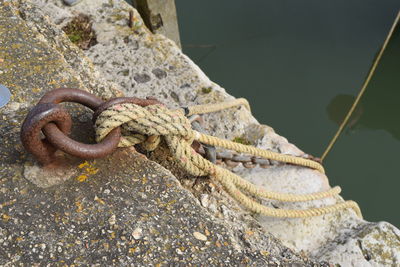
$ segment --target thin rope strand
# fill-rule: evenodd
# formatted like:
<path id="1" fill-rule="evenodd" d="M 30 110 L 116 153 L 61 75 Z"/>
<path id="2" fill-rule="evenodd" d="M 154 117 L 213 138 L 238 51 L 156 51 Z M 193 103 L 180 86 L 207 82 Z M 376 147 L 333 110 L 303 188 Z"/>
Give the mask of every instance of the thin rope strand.
<path id="1" fill-rule="evenodd" d="M 198 114 L 212 113 L 215 112 L 234 107 L 243 105 L 244 106 L 251 112 L 251 110 L 250 106 L 248 102 L 245 98 L 240 98 L 220 103 L 210 104 L 196 105 L 188 107 L 188 112 L 187 116 Z"/>
<path id="2" fill-rule="evenodd" d="M 399 11 L 391 28 L 376 58 L 375 59 L 366 79 L 363 84 L 361 89 L 356 98 L 353 104 L 338 129 L 336 133 L 321 156 L 321 161 L 323 161 L 334 145 L 341 134 L 344 128 L 348 122 L 351 116 L 359 102 L 365 91 L 370 81 L 374 74 L 377 67 L 386 48 L 400 19 L 400 11 Z"/>

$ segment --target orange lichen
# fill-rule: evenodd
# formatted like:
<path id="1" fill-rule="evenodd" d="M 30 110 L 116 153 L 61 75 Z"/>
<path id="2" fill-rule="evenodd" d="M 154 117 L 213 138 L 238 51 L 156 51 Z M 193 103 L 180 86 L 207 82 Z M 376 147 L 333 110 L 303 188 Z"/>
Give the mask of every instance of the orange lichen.
<path id="1" fill-rule="evenodd" d="M 76 203 L 75 201 L 75 205 L 77 206 L 76 212 L 82 212 L 83 210 L 83 206 L 81 202 L 77 201 Z"/>
<path id="2" fill-rule="evenodd" d="M 83 175 L 79 175 L 76 179 L 80 182 L 82 182 L 87 181 L 85 180 L 89 177 L 85 174 L 81 174 Z"/>
<path id="3" fill-rule="evenodd" d="M 78 168 L 81 169 L 85 168 L 84 169 L 83 173 L 76 177 L 77 181 L 81 182 L 85 182 L 89 177 L 91 175 L 92 175 L 96 174 L 99 170 L 99 169 L 95 167 L 90 163 L 87 161 L 84 162 L 78 165 Z"/>
<path id="4" fill-rule="evenodd" d="M 98 168 L 90 167 L 88 168 L 87 169 L 86 167 L 85 172 L 90 175 L 96 174 L 99 170 Z"/>
<path id="5" fill-rule="evenodd" d="M 82 169 L 83 168 L 89 165 L 88 161 L 84 161 L 86 162 L 80 164 L 79 166 L 78 164 L 78 168 Z"/>

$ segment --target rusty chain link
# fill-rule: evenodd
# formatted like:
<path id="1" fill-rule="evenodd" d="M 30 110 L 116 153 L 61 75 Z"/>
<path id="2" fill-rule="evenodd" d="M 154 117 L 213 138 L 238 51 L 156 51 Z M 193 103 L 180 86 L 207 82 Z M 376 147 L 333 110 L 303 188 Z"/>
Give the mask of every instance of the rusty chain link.
<path id="1" fill-rule="evenodd" d="M 288 164 L 289 163 L 282 163 L 274 160 L 270 160 L 259 157 L 251 156 L 240 154 L 226 150 L 216 151 L 216 164 L 218 165 L 225 164 L 226 167 L 231 168 L 236 168 L 240 163 L 244 167 L 250 169 L 258 166 L 262 168 L 267 168 L 273 166 Z M 320 160 L 309 155 L 303 155 L 304 158 L 313 160 L 320 163 Z M 205 151 L 200 147 L 197 152 L 207 158 Z"/>
<path id="2" fill-rule="evenodd" d="M 236 168 L 240 163 L 244 167 L 250 169 L 258 166 L 262 168 L 267 168 L 273 166 L 285 164 L 280 162 L 259 157 L 240 154 L 228 150 L 224 150 L 216 151 L 215 147 L 203 144 L 199 144 L 194 147 L 197 152 L 215 164 L 219 165 L 224 164 L 228 168 Z M 199 132 L 204 132 L 203 125 L 204 121 L 200 115 L 193 115 L 188 118 L 191 122 L 193 129 Z M 319 162 L 321 160 L 305 153 L 302 157 Z"/>

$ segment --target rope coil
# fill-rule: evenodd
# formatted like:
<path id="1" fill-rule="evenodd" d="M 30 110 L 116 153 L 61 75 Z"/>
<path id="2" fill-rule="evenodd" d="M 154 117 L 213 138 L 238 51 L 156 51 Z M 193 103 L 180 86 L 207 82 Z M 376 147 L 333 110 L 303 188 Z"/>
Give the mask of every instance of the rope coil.
<path id="1" fill-rule="evenodd" d="M 119 144 L 120 147 L 132 146 L 140 143 L 147 150 L 152 151 L 158 146 L 161 136 L 165 141 L 172 154 L 183 168 L 189 173 L 196 176 L 203 176 L 208 175 L 218 181 L 232 197 L 245 207 L 254 212 L 273 217 L 300 218 L 323 215 L 343 209 L 352 208 L 361 218 L 361 210 L 355 201 L 348 201 L 328 206 L 303 210 L 277 209 L 268 207 L 257 202 L 247 195 L 288 202 L 310 201 L 335 196 L 341 192 L 340 187 L 334 187 L 327 191 L 308 194 L 293 194 L 274 192 L 258 187 L 230 171 L 212 163 L 197 153 L 191 146 L 194 140 L 199 142 L 265 158 L 312 168 L 324 174 L 324 168 L 318 163 L 314 161 L 289 155 L 285 155 L 233 142 L 204 134 L 193 130 L 189 121 L 186 117 L 183 110 L 171 110 L 159 104 L 142 107 L 131 103 L 115 104 L 103 111 L 97 118 L 95 123 L 96 133 L 96 141 L 100 142 L 113 129 L 120 126 L 122 130 L 122 137 Z M 216 104 L 192 106 L 186 109 L 190 115 L 213 112 L 241 105 L 249 106 L 246 99 L 237 99 L 232 101 Z"/>

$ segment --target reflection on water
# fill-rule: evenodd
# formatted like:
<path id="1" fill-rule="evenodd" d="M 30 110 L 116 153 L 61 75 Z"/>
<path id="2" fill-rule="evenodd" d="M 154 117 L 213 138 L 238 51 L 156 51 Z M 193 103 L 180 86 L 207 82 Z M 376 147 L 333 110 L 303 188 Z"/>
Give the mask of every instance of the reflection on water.
<path id="1" fill-rule="evenodd" d="M 395 139 L 400 140 L 400 48 L 400 28 L 398 28 L 394 34 L 394 36 L 382 60 L 378 70 L 372 80 L 364 96 L 352 115 L 346 127 L 354 132 L 356 130 L 383 130 L 390 134 Z M 326 109 L 330 120 L 340 125 L 355 99 L 355 96 L 346 94 L 338 94 L 331 100 Z"/>
<path id="2" fill-rule="evenodd" d="M 400 29 L 397 29 L 387 51 L 382 60 L 378 70 L 360 103 L 351 118 L 347 127 L 353 129 L 354 127 L 358 129 L 380 130 L 384 130 L 391 134 L 393 138 L 400 140 L 400 62 Z M 333 98 L 327 107 L 327 112 L 330 119 L 336 123 L 340 124 L 351 105 L 354 101 L 355 97 L 350 95 L 339 94 Z"/>
<path id="3" fill-rule="evenodd" d="M 262 123 L 270 125 L 279 133 L 308 153 L 318 156 L 323 152 L 352 103 L 400 7 L 399 0 L 306 1 L 284 0 L 226 0 L 212 1 L 176 0 L 183 49 L 202 69 L 209 77 L 237 97 L 245 97 L 250 101 L 254 115 Z M 344 198 L 356 200 L 360 204 L 365 218 L 372 221 L 386 220 L 400 227 L 400 212 L 392 212 L 398 210 L 400 181 L 398 165 L 400 146 L 399 138 L 400 94 L 400 33 L 398 28 L 375 74 L 349 124 L 324 162 L 331 185 L 342 185 Z"/>
<path id="4" fill-rule="evenodd" d="M 334 121 L 339 127 L 344 119 L 348 111 L 351 107 L 356 97 L 349 95 L 344 94 L 340 94 L 335 96 L 328 105 L 326 109 L 330 120 Z M 350 129 L 354 130 L 356 124 L 359 120 L 363 111 L 360 102 L 353 112 L 346 126 Z"/>
<path id="5" fill-rule="evenodd" d="M 361 118 L 360 123 L 364 125 L 368 128 L 377 130 L 382 129 L 391 134 L 393 138 L 400 140 L 400 58 L 400 26 L 398 26 L 391 42 L 388 47 L 387 52 L 384 56 L 381 62 L 381 65 L 371 83 L 365 94 L 365 97 L 362 102 L 363 106 L 365 106 L 365 114 Z"/>

